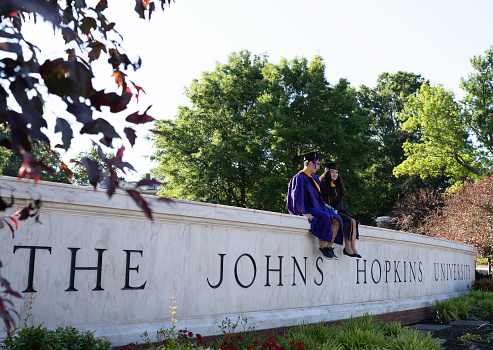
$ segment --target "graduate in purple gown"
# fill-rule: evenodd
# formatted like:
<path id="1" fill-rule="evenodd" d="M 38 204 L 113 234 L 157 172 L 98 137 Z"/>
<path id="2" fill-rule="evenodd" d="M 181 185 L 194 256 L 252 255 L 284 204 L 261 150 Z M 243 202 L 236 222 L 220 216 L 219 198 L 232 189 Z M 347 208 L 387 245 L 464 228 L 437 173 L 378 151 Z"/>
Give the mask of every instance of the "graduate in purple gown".
<path id="1" fill-rule="evenodd" d="M 289 184 L 287 200 L 287 208 L 290 214 L 295 215 L 303 215 L 310 221 L 311 233 L 319 239 L 320 251 L 325 259 L 337 259 L 332 246 L 335 243 L 342 245 L 343 241 L 342 228 L 342 218 L 334 212 L 334 210 L 325 205 L 320 192 L 320 182 L 318 176 L 314 174 L 320 167 L 320 159 L 317 152 L 304 153 L 304 169 L 294 176 L 291 180 Z"/>

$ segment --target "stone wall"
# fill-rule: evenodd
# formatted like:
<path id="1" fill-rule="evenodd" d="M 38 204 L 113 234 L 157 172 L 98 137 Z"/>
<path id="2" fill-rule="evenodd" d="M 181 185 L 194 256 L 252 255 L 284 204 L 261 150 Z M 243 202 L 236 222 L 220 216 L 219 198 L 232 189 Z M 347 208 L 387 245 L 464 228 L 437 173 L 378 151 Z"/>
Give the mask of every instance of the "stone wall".
<path id="1" fill-rule="evenodd" d="M 154 221 L 147 220 L 130 198 L 123 193 L 117 193 L 109 200 L 105 193 L 91 188 L 43 182 L 35 185 L 0 176 L 0 187 L 5 197 L 12 191 L 19 206 L 26 200 L 42 198 L 43 206 L 39 225 L 32 220 L 21 222 L 13 240 L 5 227 L 1 232 L 0 258 L 6 266 L 0 271 L 25 298 L 14 303 L 22 324 L 29 311 L 28 324 L 49 326 L 70 325 L 93 331 L 117 345 L 138 341 L 145 330 L 154 336 L 156 329 L 172 327 L 170 309 L 174 293 L 176 326 L 207 336 L 220 333 L 219 325 L 227 317 L 234 320 L 239 316 L 247 317 L 249 325 L 258 330 L 308 323 L 327 322 L 360 316 L 365 313 L 378 314 L 393 313 L 429 307 L 434 301 L 467 292 L 467 286 L 474 278 L 476 248 L 430 237 L 361 225 L 358 245 L 362 260 L 344 256 L 339 245 L 336 249 L 339 261 L 322 260 L 305 218 L 270 212 L 179 200 L 159 201 L 150 196 Z"/>

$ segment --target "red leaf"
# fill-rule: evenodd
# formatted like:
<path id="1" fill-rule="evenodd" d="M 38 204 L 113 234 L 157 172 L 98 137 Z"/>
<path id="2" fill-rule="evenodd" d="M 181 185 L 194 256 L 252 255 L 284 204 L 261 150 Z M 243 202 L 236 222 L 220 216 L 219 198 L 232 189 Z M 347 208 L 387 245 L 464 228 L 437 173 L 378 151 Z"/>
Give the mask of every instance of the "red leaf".
<path id="1" fill-rule="evenodd" d="M 136 190 L 128 189 L 127 192 L 135 202 L 142 210 L 147 217 L 153 222 L 152 213 L 146 201 L 142 198 L 141 194 L 137 191 Z"/>
<path id="2" fill-rule="evenodd" d="M 11 231 L 12 237 L 13 239 L 14 237 L 14 229 L 12 225 L 4 219 L 1 219 L 0 222 L 2 222 L 2 221 L 6 223 L 9 227 Z"/>
<path id="3" fill-rule="evenodd" d="M 101 174 L 98 163 L 86 157 L 85 157 L 81 159 L 81 163 L 86 169 L 86 173 L 88 177 L 90 184 L 95 188 L 97 187 Z"/>
<path id="4" fill-rule="evenodd" d="M 23 164 L 19 170 L 18 177 L 21 178 L 25 176 L 29 179 L 34 179 L 36 183 L 40 178 L 40 169 L 42 168 L 51 173 L 54 174 L 54 170 L 49 167 L 44 163 L 44 159 L 36 160 L 32 154 L 26 151 L 21 151 L 22 156 L 23 160 Z"/>
<path id="5" fill-rule="evenodd" d="M 4 211 L 5 209 L 9 208 L 13 205 L 14 201 L 14 199 L 12 195 L 11 194 L 11 199 L 10 204 L 9 204 L 0 197 L 0 211 Z"/>
<path id="6" fill-rule="evenodd" d="M 112 140 L 114 139 L 104 136 L 98 141 L 102 144 L 110 148 L 112 148 Z"/>
<path id="7" fill-rule="evenodd" d="M 137 90 L 136 97 L 137 103 L 139 102 L 140 92 L 141 90 L 145 95 L 145 92 L 143 88 L 137 85 L 131 81 L 130 81 L 135 89 Z"/>
<path id="8" fill-rule="evenodd" d="M 118 187 L 118 182 L 119 184 L 118 178 L 114 172 L 112 172 L 112 174 L 110 176 L 106 175 L 104 177 L 105 184 L 107 189 L 107 193 L 110 198 L 114 193 L 117 187 Z"/>
<path id="9" fill-rule="evenodd" d="M 13 222 L 16 228 L 18 228 L 18 223 L 16 219 L 12 216 L 10 216 L 10 218 Z"/>
<path id="10" fill-rule="evenodd" d="M 124 132 L 132 147 L 135 145 L 136 135 L 136 134 L 135 130 L 131 128 L 125 127 L 124 130 Z"/>
<path id="11" fill-rule="evenodd" d="M 105 154 L 104 153 L 102 149 L 99 145 L 97 145 L 97 149 L 98 155 L 101 159 L 101 161 L 102 159 L 105 163 L 107 159 Z"/>
<path id="12" fill-rule="evenodd" d="M 125 173 L 124 167 L 125 169 L 125 167 L 131 170 L 135 171 L 134 167 L 129 163 L 122 160 L 123 153 L 125 149 L 126 148 L 122 146 L 117 152 L 117 154 L 113 158 L 106 160 L 107 164 L 112 165 L 120 169 Z"/>
<path id="13" fill-rule="evenodd" d="M 134 87 L 137 91 L 137 94 L 141 93 L 139 92 L 142 91 L 145 95 L 146 93 L 143 88 L 137 85 L 131 81 L 130 81 Z"/>
<path id="14" fill-rule="evenodd" d="M 137 124 L 141 124 L 154 121 L 155 119 L 151 116 L 148 115 L 147 112 L 152 106 L 149 106 L 146 110 L 142 115 L 139 115 L 138 112 L 136 112 L 130 115 L 126 118 L 126 121 L 132 123 Z"/>
<path id="15" fill-rule="evenodd" d="M 113 29 L 115 25 L 115 22 L 111 22 L 113 23 L 109 23 L 108 25 L 104 26 L 104 30 L 107 31 L 109 31 Z"/>
<path id="16" fill-rule="evenodd" d="M 98 12 L 100 12 L 104 10 L 108 7 L 107 2 L 107 0 L 100 0 L 95 9 Z"/>
<path id="17" fill-rule="evenodd" d="M 150 131 L 155 134 L 162 135 L 160 136 L 165 136 L 165 133 L 161 131 L 155 129 L 151 129 Z"/>
<path id="18" fill-rule="evenodd" d="M 106 93 L 102 90 L 93 94 L 90 99 L 92 106 L 101 112 L 101 106 L 109 106 L 112 113 L 116 113 L 124 110 L 129 102 L 132 96 L 130 93 L 126 93 L 121 96 L 115 93 Z"/>
<path id="19" fill-rule="evenodd" d="M 92 110 L 89 106 L 84 103 L 76 102 L 72 103 L 67 103 L 67 111 L 75 116 L 78 122 L 85 123 L 90 121 L 93 120 L 92 115 Z"/>
<path id="20" fill-rule="evenodd" d="M 115 79 L 116 84 L 117 82 L 118 87 L 120 87 L 122 86 L 126 75 L 123 72 L 119 71 L 115 71 L 112 75 Z"/>
<path id="21" fill-rule="evenodd" d="M 62 27 L 62 35 L 65 41 L 65 43 L 68 43 L 72 41 L 75 41 L 80 44 L 82 42 L 80 38 L 78 38 L 77 34 L 71 29 L 67 27 Z"/>
<path id="22" fill-rule="evenodd" d="M 121 96 L 116 97 L 110 106 L 110 112 L 115 113 L 122 111 L 126 108 L 132 96 L 132 94 L 127 92 Z"/>
<path id="23" fill-rule="evenodd" d="M 125 150 L 125 147 L 123 146 L 119 148 L 116 154 L 117 157 L 122 157 Z"/>
<path id="24" fill-rule="evenodd" d="M 143 179 L 139 181 L 138 181 L 135 186 L 139 187 L 142 186 L 156 185 L 160 185 L 163 183 L 155 179 Z"/>
<path id="25" fill-rule="evenodd" d="M 101 133 L 105 136 L 109 138 L 119 138 L 119 136 L 112 125 L 109 122 L 102 118 L 98 118 L 98 119 L 85 123 L 80 132 L 82 134 L 86 133 L 87 134 L 96 134 Z"/>
<path id="26" fill-rule="evenodd" d="M 18 220 L 23 221 L 21 220 L 25 220 L 29 217 L 29 213 L 31 209 L 29 206 L 27 206 L 22 209 L 14 214 L 15 215 L 19 217 Z"/>

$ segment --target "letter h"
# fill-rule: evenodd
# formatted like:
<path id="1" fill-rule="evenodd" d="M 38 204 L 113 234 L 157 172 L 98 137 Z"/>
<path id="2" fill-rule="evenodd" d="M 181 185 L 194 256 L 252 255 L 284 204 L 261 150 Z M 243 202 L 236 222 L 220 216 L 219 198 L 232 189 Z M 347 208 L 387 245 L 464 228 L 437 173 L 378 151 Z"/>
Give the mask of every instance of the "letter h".
<path id="1" fill-rule="evenodd" d="M 102 264 L 102 258 L 103 252 L 107 249 L 95 249 L 98 253 L 98 267 L 76 267 L 76 253 L 81 248 L 67 248 L 70 249 L 72 254 L 71 259 L 70 282 L 70 287 L 64 291 L 79 291 L 74 287 L 75 275 L 75 270 L 97 270 L 97 279 L 96 286 L 92 291 L 100 291 L 105 290 L 101 286 Z"/>

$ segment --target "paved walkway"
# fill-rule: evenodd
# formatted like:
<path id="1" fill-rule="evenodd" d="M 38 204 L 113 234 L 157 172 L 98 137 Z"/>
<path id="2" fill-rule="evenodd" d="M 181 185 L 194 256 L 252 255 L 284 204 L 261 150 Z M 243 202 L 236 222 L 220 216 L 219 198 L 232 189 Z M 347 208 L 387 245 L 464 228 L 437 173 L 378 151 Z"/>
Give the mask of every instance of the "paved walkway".
<path id="1" fill-rule="evenodd" d="M 487 321 L 465 320 L 459 320 L 448 323 L 450 324 L 416 324 L 408 327 L 419 331 L 424 334 L 430 333 L 433 338 L 438 339 L 444 349 L 493 349 L 493 344 L 490 344 L 487 340 L 491 335 L 491 323 Z M 472 334 L 479 335 L 481 340 L 477 339 L 471 342 L 467 348 L 465 342 L 459 338 L 467 334 Z"/>

